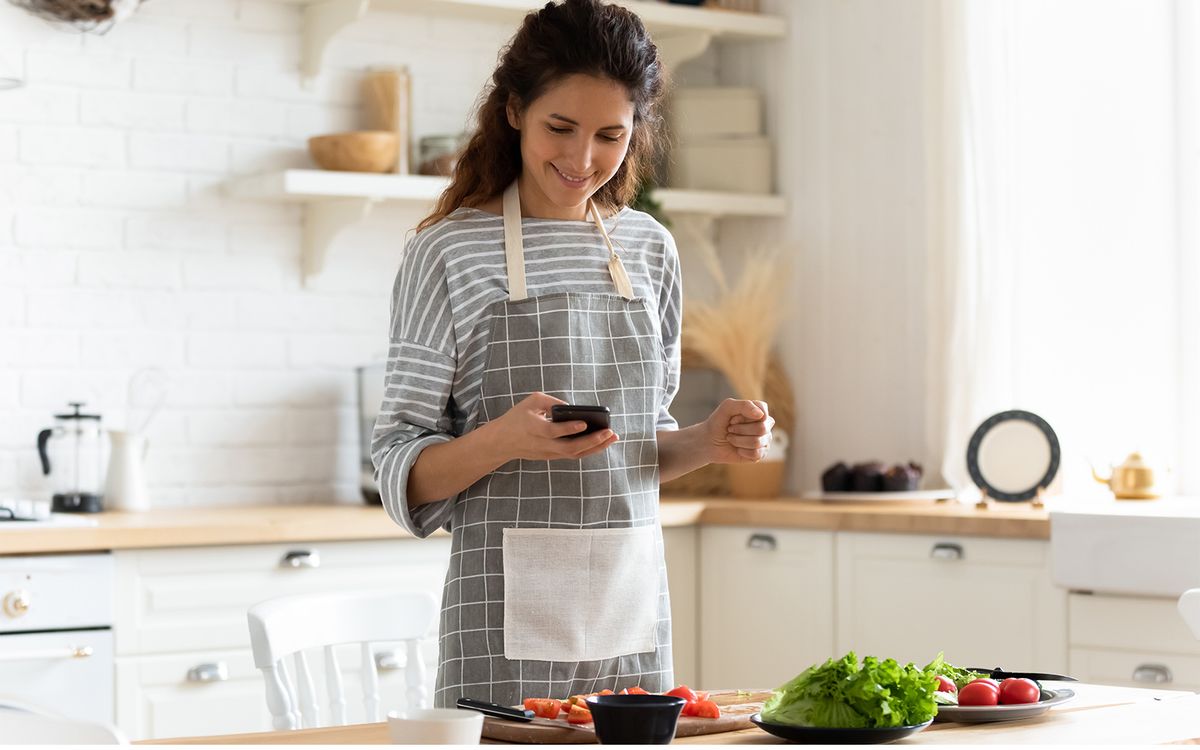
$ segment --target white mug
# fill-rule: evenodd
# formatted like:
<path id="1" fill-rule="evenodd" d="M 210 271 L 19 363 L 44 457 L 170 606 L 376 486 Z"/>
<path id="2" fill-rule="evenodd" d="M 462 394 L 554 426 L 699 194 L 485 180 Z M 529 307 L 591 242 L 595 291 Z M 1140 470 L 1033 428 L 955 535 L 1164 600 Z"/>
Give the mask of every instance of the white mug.
<path id="1" fill-rule="evenodd" d="M 451 708 L 438 708 L 407 711 L 388 711 L 387 718 L 389 736 L 392 744 L 453 744 L 458 745 L 479 744 L 482 732 L 484 718 L 482 714 L 471 710 Z"/>

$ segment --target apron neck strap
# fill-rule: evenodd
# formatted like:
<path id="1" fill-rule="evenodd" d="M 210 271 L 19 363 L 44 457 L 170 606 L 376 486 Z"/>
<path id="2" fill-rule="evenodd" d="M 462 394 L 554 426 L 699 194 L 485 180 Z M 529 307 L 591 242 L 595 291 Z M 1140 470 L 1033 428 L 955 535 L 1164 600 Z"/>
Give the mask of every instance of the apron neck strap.
<path id="1" fill-rule="evenodd" d="M 506 261 L 510 301 L 519 301 L 527 298 L 521 218 L 518 184 L 515 180 L 503 193 L 503 212 Z M 618 292 L 624 298 L 631 301 L 634 297 L 631 282 L 594 204 L 589 198 L 588 211 L 609 251 L 608 269 Z"/>

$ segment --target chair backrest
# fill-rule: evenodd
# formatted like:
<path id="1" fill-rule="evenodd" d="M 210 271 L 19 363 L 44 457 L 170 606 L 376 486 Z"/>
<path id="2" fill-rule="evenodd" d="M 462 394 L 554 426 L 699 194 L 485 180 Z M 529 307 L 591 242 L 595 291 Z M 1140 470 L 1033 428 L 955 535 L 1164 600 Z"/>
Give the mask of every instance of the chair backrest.
<path id="1" fill-rule="evenodd" d="M 392 591 L 358 591 L 285 596 L 256 604 L 247 612 L 254 663 L 264 674 L 267 701 L 275 729 L 311 728 L 320 725 L 316 694 L 304 650 L 320 648 L 324 651 L 324 673 L 332 725 L 346 725 L 346 705 L 341 673 L 333 646 L 360 643 L 362 689 L 367 721 L 380 721 L 378 673 L 370 644 L 382 642 L 403 642 L 406 650 L 405 680 L 408 709 L 426 708 L 425 668 L 418 645 L 433 630 L 438 603 L 427 593 L 400 593 Z M 295 673 L 294 681 L 285 661 L 290 655 Z"/>
<path id="2" fill-rule="evenodd" d="M 1195 637 L 1200 640 L 1200 588 L 1195 588 L 1187 591 L 1181 596 L 1178 602 L 1178 609 L 1181 615 Z"/>
<path id="3" fill-rule="evenodd" d="M 111 725 L 67 718 L 25 703 L 17 699 L 9 699 L 0 695 L 0 745 L 119 745 L 128 744 L 128 740 L 119 729 Z"/>

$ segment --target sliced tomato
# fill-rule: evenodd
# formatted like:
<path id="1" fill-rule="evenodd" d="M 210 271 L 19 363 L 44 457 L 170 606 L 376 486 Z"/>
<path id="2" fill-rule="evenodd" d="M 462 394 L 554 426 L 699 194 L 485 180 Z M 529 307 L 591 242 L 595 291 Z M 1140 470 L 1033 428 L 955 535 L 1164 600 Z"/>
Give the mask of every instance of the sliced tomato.
<path id="1" fill-rule="evenodd" d="M 533 711 L 536 716 L 544 718 L 555 719 L 557 718 L 562 708 L 562 701 L 546 698 L 530 698 L 524 700 L 523 705 L 525 709 Z"/>
<path id="2" fill-rule="evenodd" d="M 690 705 L 691 711 L 690 716 L 694 716 L 700 718 L 709 718 L 714 719 L 720 717 L 720 709 L 715 702 L 705 699 L 699 700 Z"/>
<path id="3" fill-rule="evenodd" d="M 614 693 L 612 690 L 608 689 L 604 689 L 594 695 L 613 695 Z"/>
<path id="4" fill-rule="evenodd" d="M 650 693 L 639 686 L 632 686 L 634 687 L 627 688 L 628 694 L 632 694 L 646 695 Z"/>
<path id="5" fill-rule="evenodd" d="M 592 716 L 589 710 L 579 704 L 573 704 L 570 709 L 567 718 L 568 723 L 573 724 L 584 724 L 592 722 Z"/>
<path id="6" fill-rule="evenodd" d="M 710 691 L 696 691 L 696 701 L 705 701 L 709 699 Z"/>
<path id="7" fill-rule="evenodd" d="M 696 693 L 685 685 L 680 685 L 665 693 L 664 695 L 683 698 L 685 701 L 692 702 L 697 699 Z"/>

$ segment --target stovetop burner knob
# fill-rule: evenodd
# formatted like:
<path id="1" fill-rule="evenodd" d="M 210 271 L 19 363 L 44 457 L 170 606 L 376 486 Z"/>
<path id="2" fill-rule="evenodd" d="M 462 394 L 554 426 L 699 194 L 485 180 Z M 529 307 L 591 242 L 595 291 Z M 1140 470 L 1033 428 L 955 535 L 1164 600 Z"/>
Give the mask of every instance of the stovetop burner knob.
<path id="1" fill-rule="evenodd" d="M 10 592 L 4 597 L 3 604 L 3 611 L 9 616 L 14 618 L 22 616 L 26 614 L 31 606 L 31 594 L 26 590 L 16 590 Z"/>

